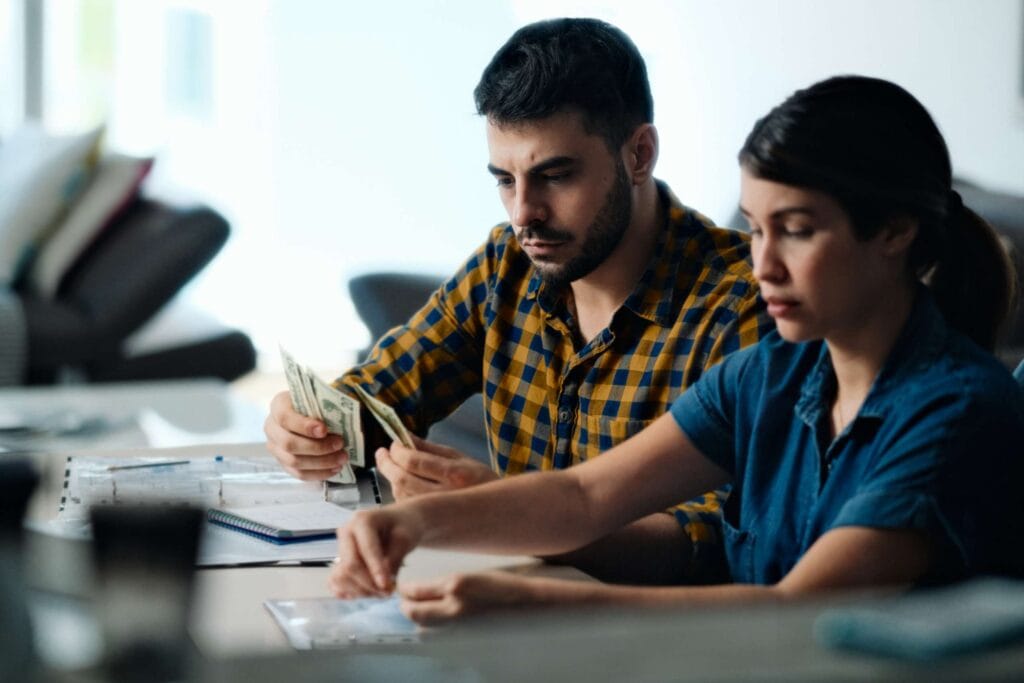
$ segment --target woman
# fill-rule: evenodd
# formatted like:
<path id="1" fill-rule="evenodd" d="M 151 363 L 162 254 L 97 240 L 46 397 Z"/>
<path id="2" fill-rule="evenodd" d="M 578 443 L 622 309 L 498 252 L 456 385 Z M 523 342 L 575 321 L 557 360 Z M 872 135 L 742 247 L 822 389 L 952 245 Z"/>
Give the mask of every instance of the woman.
<path id="1" fill-rule="evenodd" d="M 400 586 L 405 612 L 416 621 L 429 622 L 493 606 L 579 601 L 694 605 L 785 599 L 828 589 L 944 582 L 983 573 L 1021 574 L 1024 519 L 1020 449 L 1024 428 L 1020 396 L 1011 376 L 988 352 L 1012 299 L 1012 272 L 993 232 L 952 190 L 949 151 L 929 114 L 909 93 L 885 80 L 840 76 L 797 92 L 756 124 L 741 151 L 741 209 L 750 224 L 755 275 L 778 330 L 755 347 L 732 355 L 677 400 L 668 414 L 603 457 L 559 473 L 530 474 L 449 494 L 430 495 L 359 515 L 339 532 L 340 559 L 330 581 L 336 595 L 382 594 L 393 588 L 393 572 L 416 544 L 543 556 L 571 550 L 678 500 L 730 483 L 733 491 L 724 508 L 723 544 L 735 584 L 704 587 L 622 587 L 487 574 Z"/>

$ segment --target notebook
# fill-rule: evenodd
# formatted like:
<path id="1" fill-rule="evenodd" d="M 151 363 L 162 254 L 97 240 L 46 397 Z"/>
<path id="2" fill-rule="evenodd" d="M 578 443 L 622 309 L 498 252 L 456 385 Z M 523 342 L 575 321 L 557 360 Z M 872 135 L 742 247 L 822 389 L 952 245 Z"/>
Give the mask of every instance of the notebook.
<path id="1" fill-rule="evenodd" d="M 208 517 L 211 522 L 273 542 L 281 543 L 315 539 L 334 535 L 337 527 L 347 523 L 354 511 L 325 501 L 314 501 L 242 507 L 209 509 Z"/>

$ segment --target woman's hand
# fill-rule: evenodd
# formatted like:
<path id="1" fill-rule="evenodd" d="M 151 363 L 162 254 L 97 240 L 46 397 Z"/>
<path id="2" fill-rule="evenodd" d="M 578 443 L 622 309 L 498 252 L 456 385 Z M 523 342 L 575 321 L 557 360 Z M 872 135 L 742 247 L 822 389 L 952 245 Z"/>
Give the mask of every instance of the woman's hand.
<path id="1" fill-rule="evenodd" d="M 412 620 L 424 625 L 441 623 L 462 617 L 484 613 L 489 611 L 515 609 L 537 605 L 543 601 L 543 586 L 552 580 L 525 577 L 501 571 L 461 574 L 430 580 L 403 582 L 398 588 L 403 613 Z M 555 582 L 568 585 L 572 582 Z"/>
<path id="2" fill-rule="evenodd" d="M 404 557 L 422 541 L 423 531 L 419 519 L 415 514 L 401 509 L 396 506 L 389 506 L 384 508 L 358 511 L 346 525 L 338 529 L 338 558 L 331 572 L 329 587 L 335 596 L 343 598 L 366 596 L 382 596 L 390 594 L 395 589 L 395 577 Z"/>

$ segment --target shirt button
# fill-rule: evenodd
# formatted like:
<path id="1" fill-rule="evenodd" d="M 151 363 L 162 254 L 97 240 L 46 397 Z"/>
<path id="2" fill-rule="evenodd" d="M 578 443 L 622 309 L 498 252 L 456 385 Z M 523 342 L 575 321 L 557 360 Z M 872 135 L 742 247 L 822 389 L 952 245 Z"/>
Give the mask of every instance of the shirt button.
<path id="1" fill-rule="evenodd" d="M 559 415 L 559 420 L 563 422 L 567 422 L 569 419 L 569 411 L 565 410 L 561 410 L 558 415 Z"/>

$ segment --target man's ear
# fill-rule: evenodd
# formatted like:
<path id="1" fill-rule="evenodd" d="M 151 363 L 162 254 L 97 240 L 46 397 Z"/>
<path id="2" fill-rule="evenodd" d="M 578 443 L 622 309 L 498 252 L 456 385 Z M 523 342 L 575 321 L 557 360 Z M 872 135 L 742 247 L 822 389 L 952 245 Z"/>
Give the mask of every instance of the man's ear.
<path id="1" fill-rule="evenodd" d="M 658 136 L 656 128 L 650 123 L 644 123 L 637 127 L 622 149 L 624 165 L 634 185 L 641 185 L 653 177 L 654 170 L 658 156 Z"/>
<path id="2" fill-rule="evenodd" d="M 895 256 L 906 253 L 916 238 L 919 227 L 919 223 L 917 219 L 907 214 L 898 214 L 887 219 L 880 232 L 884 253 L 889 256 Z"/>

